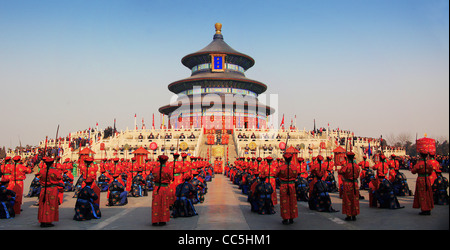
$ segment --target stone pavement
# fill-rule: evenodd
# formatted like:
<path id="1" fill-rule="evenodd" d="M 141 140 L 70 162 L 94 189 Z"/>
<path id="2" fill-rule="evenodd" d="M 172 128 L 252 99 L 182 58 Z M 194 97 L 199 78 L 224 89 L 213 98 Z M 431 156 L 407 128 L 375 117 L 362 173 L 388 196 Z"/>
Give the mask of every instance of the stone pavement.
<path id="1" fill-rule="evenodd" d="M 205 203 L 194 205 L 199 215 L 186 218 L 172 218 L 166 226 L 156 227 L 151 225 L 151 191 L 147 197 L 129 197 L 127 205 L 119 207 L 106 207 L 106 193 L 101 193 L 101 204 L 102 219 L 79 222 L 73 220 L 75 200 L 72 192 L 64 194 L 64 201 L 59 210 L 60 216 L 59 222 L 55 222 L 55 227 L 49 228 L 40 228 L 37 218 L 38 207 L 33 206 L 37 198 L 24 198 L 22 207 L 23 211 L 13 219 L 5 220 L 0 220 L 0 230 L 163 230 L 246 230 L 382 230 L 449 230 L 449 206 L 435 206 L 431 216 L 418 216 L 419 209 L 412 209 L 413 196 L 398 197 L 400 202 L 405 208 L 397 210 L 391 210 L 372 208 L 368 207 L 367 198 L 360 201 L 361 213 L 353 223 L 342 220 L 345 216 L 341 212 L 331 213 L 320 213 L 309 209 L 306 202 L 298 202 L 299 215 L 294 224 L 288 225 L 281 224 L 281 217 L 279 211 L 279 205 L 275 205 L 276 215 L 261 215 L 251 212 L 247 198 L 229 179 L 222 175 L 216 175 L 212 182 L 208 182 L 208 192 L 205 197 Z M 330 193 L 334 209 L 341 210 L 341 200 L 336 193 Z M 414 191 L 416 176 L 407 171 L 403 171 L 407 176 L 410 189 Z M 28 189 L 33 175 L 28 175 L 24 187 L 24 194 L 28 194 Z M 360 191 L 363 196 L 368 197 L 367 191 Z M 443 174 L 448 178 L 448 173 Z"/>

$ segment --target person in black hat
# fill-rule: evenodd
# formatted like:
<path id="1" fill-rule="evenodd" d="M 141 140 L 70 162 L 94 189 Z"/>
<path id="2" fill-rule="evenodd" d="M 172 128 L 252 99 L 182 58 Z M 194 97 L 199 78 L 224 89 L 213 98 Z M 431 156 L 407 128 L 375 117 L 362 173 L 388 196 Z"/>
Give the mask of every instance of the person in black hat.
<path id="1" fill-rule="evenodd" d="M 41 227 L 51 227 L 55 225 L 51 223 L 59 220 L 59 188 L 62 183 L 62 172 L 56 169 L 53 163 L 54 159 L 49 157 L 45 157 L 44 161 L 46 165 L 45 169 L 41 169 L 39 173 L 41 177 L 40 180 L 41 186 L 42 186 L 39 199 L 38 219 Z"/>
<path id="2" fill-rule="evenodd" d="M 120 174 L 116 172 L 113 176 L 113 181 L 109 184 L 107 196 L 108 200 L 107 206 L 121 206 L 126 205 L 128 202 L 127 196 L 129 192 L 125 191 L 125 187 L 121 181 L 119 180 Z"/>
<path id="3" fill-rule="evenodd" d="M 196 188 L 189 182 L 191 178 L 190 173 L 186 173 L 182 176 L 183 182 L 176 187 L 175 195 L 176 199 L 173 205 L 172 214 L 173 218 L 180 217 L 189 217 L 197 215 L 194 205 L 192 197 L 196 196 L 197 192 Z"/>
<path id="4" fill-rule="evenodd" d="M 173 178 L 173 172 L 170 168 L 166 167 L 166 163 L 169 157 L 165 155 L 159 155 L 158 160 L 160 165 L 153 169 L 154 179 L 154 189 L 152 193 L 152 226 L 161 226 L 166 225 L 166 223 L 170 221 L 170 205 L 169 201 L 170 195 L 169 185 Z"/>
<path id="5" fill-rule="evenodd" d="M 93 202 L 98 199 L 97 195 L 91 187 L 94 180 L 92 177 L 88 177 L 85 181 L 86 185 L 82 188 L 78 194 L 77 199 L 75 206 L 75 214 L 72 220 L 81 221 L 95 219 L 101 219 L 101 213 L 98 204 Z"/>
<path id="6" fill-rule="evenodd" d="M 319 212 L 339 212 L 332 207 L 332 203 L 329 194 L 329 187 L 327 183 L 323 180 L 323 176 L 326 172 L 326 166 L 322 166 L 323 157 L 320 154 L 317 158 L 317 164 L 313 165 L 313 169 L 311 170 L 311 174 L 314 174 L 315 178 L 314 177 L 315 182 L 311 186 L 310 182 L 310 193 L 308 203 L 310 209 L 315 210 Z"/>
<path id="7" fill-rule="evenodd" d="M 285 160 L 285 163 L 280 164 L 277 172 L 276 176 L 280 181 L 280 211 L 282 219 L 282 223 L 285 225 L 291 224 L 295 221 L 293 220 L 298 217 L 298 211 L 296 193 L 295 181 L 298 174 L 298 170 L 296 166 L 291 166 L 290 163 L 293 156 L 289 153 L 285 153 L 283 156 Z"/>
<path id="8" fill-rule="evenodd" d="M 339 170 L 339 172 L 343 177 L 342 207 L 342 213 L 348 216 L 344 219 L 348 221 L 352 220 L 352 221 L 356 220 L 356 216 L 360 213 L 359 197 L 358 178 L 360 174 L 360 168 L 354 160 L 355 154 L 352 152 L 348 152 L 347 155 L 348 163 Z"/>

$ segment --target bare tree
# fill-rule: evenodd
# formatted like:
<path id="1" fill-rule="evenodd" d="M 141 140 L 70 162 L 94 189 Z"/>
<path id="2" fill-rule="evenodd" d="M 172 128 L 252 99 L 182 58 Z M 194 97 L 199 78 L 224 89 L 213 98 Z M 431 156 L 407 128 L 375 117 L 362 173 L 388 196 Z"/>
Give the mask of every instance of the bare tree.
<path id="1" fill-rule="evenodd" d="M 411 134 L 406 132 L 403 132 L 399 134 L 396 138 L 396 142 L 401 143 L 399 144 L 403 146 L 405 145 L 407 141 L 412 141 L 412 136 Z"/>

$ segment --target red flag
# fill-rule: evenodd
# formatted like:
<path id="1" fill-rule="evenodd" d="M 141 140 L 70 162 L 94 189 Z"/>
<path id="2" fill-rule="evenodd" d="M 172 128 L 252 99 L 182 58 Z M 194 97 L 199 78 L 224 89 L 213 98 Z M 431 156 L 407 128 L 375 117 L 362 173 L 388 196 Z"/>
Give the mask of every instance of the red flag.
<path id="1" fill-rule="evenodd" d="M 154 114 L 153 112 L 152 119 L 152 128 L 155 129 L 154 120 Z"/>
<path id="2" fill-rule="evenodd" d="M 280 126 L 281 127 L 285 126 L 284 125 L 284 113 L 282 119 Z"/>

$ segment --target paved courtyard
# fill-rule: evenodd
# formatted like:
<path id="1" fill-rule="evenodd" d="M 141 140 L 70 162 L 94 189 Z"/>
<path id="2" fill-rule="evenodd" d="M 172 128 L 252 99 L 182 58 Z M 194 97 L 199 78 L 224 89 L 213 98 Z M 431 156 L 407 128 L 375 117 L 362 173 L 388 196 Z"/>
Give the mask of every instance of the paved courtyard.
<path id="1" fill-rule="evenodd" d="M 304 230 L 449 230 L 449 206 L 435 206 L 431 216 L 418 216 L 419 209 L 412 209 L 413 196 L 398 197 L 401 205 L 406 208 L 395 210 L 369 208 L 367 199 L 368 195 L 367 190 L 360 193 L 367 198 L 360 201 L 361 212 L 356 221 L 348 222 L 343 220 L 345 216 L 341 212 L 329 213 L 322 213 L 310 210 L 306 202 L 298 202 L 299 215 L 294 224 L 288 225 L 281 224 L 281 218 L 279 210 L 279 204 L 275 206 L 276 214 L 270 215 L 261 215 L 251 212 L 247 198 L 236 185 L 233 185 L 229 179 L 222 175 L 216 175 L 212 182 L 208 182 L 208 191 L 204 203 L 194 205 L 199 215 L 187 218 L 172 218 L 166 226 L 156 227 L 151 225 L 151 191 L 147 197 L 129 197 L 127 205 L 119 207 L 106 207 L 106 193 L 101 193 L 101 209 L 102 219 L 79 222 L 73 220 L 75 200 L 73 192 L 65 193 L 63 203 L 59 209 L 59 221 L 54 223 L 56 227 L 48 228 L 40 228 L 37 218 L 38 207 L 33 205 L 37 199 L 24 197 L 22 207 L 23 211 L 13 219 L 0 221 L 0 230 L 152 230 Z M 334 209 L 341 210 L 341 200 L 336 193 L 331 193 L 332 205 Z M 402 170 L 407 176 L 410 189 L 414 191 L 416 176 L 407 171 Z M 33 175 L 29 174 L 25 182 L 24 194 L 28 193 L 29 186 Z M 448 178 L 448 172 L 443 174 Z"/>

